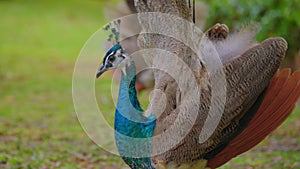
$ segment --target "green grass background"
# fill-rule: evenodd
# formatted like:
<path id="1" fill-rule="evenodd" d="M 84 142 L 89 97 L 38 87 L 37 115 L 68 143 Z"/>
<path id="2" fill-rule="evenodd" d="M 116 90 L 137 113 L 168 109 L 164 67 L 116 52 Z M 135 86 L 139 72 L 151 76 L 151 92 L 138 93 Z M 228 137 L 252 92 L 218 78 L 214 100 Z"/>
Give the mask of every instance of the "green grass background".
<path id="1" fill-rule="evenodd" d="M 60 1 L 21 1 L 5 0 L 0 2 L 0 128 L 0 168 L 97 168 L 121 168 L 125 167 L 121 159 L 106 152 L 93 143 L 83 131 L 77 119 L 72 100 L 72 76 L 74 65 L 81 48 L 89 37 L 106 23 L 102 10 L 108 5 L 102 1 L 91 0 L 83 1 L 76 0 Z M 233 160 L 222 168 L 300 168 L 300 142 L 299 135 L 300 123 L 299 119 L 300 115 L 299 108 L 278 130 L 256 148 Z M 104 76 L 101 80 L 96 82 L 97 91 L 101 91 L 97 97 L 106 114 L 105 115 L 112 123 L 114 108 L 110 93 L 111 76 Z M 143 103 L 148 102 L 145 92 L 142 96 Z M 99 52 L 99 56 L 104 54 Z"/>

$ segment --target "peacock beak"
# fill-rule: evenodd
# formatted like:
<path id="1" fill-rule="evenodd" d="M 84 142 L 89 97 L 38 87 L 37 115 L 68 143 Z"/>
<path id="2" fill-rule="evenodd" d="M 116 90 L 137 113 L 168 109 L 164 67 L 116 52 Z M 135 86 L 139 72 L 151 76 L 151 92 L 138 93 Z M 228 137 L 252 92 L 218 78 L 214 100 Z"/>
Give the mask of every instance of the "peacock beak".
<path id="1" fill-rule="evenodd" d="M 102 64 L 99 68 L 96 74 L 96 78 L 99 78 L 107 69 L 106 70 L 105 65 Z"/>

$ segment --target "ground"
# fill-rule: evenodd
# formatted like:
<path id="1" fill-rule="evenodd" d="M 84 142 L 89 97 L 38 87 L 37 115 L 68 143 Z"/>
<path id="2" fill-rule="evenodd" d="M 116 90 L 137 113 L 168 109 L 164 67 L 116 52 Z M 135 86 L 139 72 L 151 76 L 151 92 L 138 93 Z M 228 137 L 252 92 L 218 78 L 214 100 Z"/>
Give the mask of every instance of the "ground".
<path id="1" fill-rule="evenodd" d="M 0 42 L 0 94 L 1 98 L 0 105 L 0 168 L 39 168 L 43 169 L 58 168 L 99 168 L 103 169 L 124 168 L 124 164 L 120 158 L 104 151 L 90 140 L 81 127 L 77 119 L 72 100 L 72 78 L 73 68 L 80 50 L 86 41 L 95 31 L 103 26 L 105 22 L 102 9 L 106 7 L 102 1 L 53 1 L 49 2 L 39 1 L 17 1 L 7 0 L 0 2 Z M 275 169 L 290 168 L 300 168 L 300 111 L 298 107 L 286 122 L 262 143 L 250 151 L 236 158 L 221 168 L 271 168 Z M 111 77 L 106 75 L 100 80 L 96 81 L 96 91 L 100 93 L 97 97 L 100 103 L 104 108 L 105 115 L 112 124 L 113 114 L 113 103 L 110 94 Z M 100 57 L 104 53 L 99 53 Z"/>

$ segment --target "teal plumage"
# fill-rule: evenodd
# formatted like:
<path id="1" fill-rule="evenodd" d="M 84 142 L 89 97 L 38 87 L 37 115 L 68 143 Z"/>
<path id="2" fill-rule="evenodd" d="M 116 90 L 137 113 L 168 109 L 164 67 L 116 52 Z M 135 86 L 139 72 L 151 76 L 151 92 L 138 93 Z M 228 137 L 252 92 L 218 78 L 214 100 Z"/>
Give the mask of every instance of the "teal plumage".
<path id="1" fill-rule="evenodd" d="M 123 47 L 120 46 L 122 45 L 115 45 L 106 53 L 103 61 L 105 61 L 105 60 L 108 56 L 114 52 L 115 52 Z"/>
<path id="2" fill-rule="evenodd" d="M 124 161 L 133 169 L 155 169 L 151 164 L 151 139 L 155 126 L 155 116 L 151 115 L 147 117 L 143 115 L 143 110 L 140 105 L 137 97 L 137 93 L 135 87 L 136 75 L 135 64 L 133 60 L 129 60 L 130 64 L 125 68 L 125 74 L 123 71 L 121 79 L 118 100 L 118 102 L 116 107 L 114 129 L 115 127 L 115 138 L 117 147 L 120 154 Z M 108 51 L 104 59 L 111 54 L 115 54 L 117 49 L 118 50 L 122 48 L 119 46 L 115 46 Z M 135 138 L 146 138 L 144 139 L 133 139 Z M 143 156 L 141 159 L 141 155 Z"/>

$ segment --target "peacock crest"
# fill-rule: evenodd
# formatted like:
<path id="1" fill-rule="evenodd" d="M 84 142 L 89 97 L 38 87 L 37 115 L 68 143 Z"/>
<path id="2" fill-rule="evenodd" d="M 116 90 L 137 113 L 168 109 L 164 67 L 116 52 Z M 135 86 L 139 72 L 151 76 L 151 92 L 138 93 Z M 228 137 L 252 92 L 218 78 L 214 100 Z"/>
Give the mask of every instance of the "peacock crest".
<path id="1" fill-rule="evenodd" d="M 115 20 L 114 21 L 109 23 L 103 27 L 103 30 L 112 32 L 110 33 L 108 38 L 107 40 L 108 42 L 112 42 L 114 46 L 115 45 L 116 45 L 120 43 L 120 30 L 119 32 L 120 28 L 121 20 L 119 19 Z"/>

